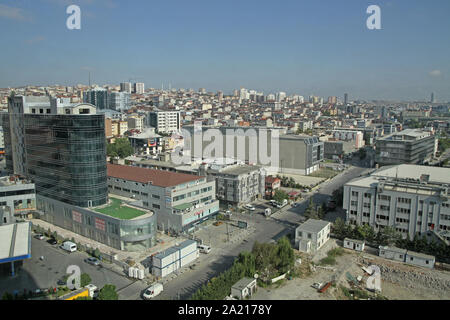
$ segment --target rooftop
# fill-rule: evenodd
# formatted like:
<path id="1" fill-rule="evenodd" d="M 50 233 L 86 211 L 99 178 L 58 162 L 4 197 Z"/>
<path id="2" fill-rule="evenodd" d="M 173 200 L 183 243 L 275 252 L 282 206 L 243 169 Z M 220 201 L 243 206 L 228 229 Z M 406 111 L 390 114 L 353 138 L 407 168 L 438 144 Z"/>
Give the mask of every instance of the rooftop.
<path id="1" fill-rule="evenodd" d="M 248 165 L 242 164 L 244 165 L 236 165 L 224 168 L 225 169 L 220 170 L 221 173 L 231 175 L 238 175 L 250 173 L 254 171 L 258 170 L 262 167 L 256 166 Z"/>
<path id="2" fill-rule="evenodd" d="M 310 231 L 308 232 L 318 233 L 328 225 L 331 223 L 323 220 L 309 219 L 307 221 L 302 224 L 297 228 L 300 228 L 301 230 Z"/>
<path id="3" fill-rule="evenodd" d="M 243 278 L 233 285 L 232 288 L 239 289 L 237 290 L 242 290 L 248 287 L 252 282 L 256 281 L 256 279 L 249 278 L 245 277 L 246 278 Z"/>
<path id="4" fill-rule="evenodd" d="M 144 215 L 150 213 L 147 211 L 141 210 L 132 207 L 126 204 L 121 200 L 116 198 L 110 197 L 110 202 L 106 205 L 93 208 L 94 211 L 116 218 L 126 220 L 130 220 Z"/>
<path id="5" fill-rule="evenodd" d="M 0 263 L 10 262 L 13 261 L 26 259 L 31 257 L 31 222 L 23 222 L 21 223 L 17 223 L 0 226 Z"/>
<path id="6" fill-rule="evenodd" d="M 112 177 L 142 183 L 150 183 L 153 185 L 161 187 L 167 187 L 176 186 L 184 183 L 196 181 L 205 177 L 195 175 L 180 173 L 163 170 L 150 169 L 131 166 L 121 165 L 107 164 L 107 171 L 108 177 Z"/>

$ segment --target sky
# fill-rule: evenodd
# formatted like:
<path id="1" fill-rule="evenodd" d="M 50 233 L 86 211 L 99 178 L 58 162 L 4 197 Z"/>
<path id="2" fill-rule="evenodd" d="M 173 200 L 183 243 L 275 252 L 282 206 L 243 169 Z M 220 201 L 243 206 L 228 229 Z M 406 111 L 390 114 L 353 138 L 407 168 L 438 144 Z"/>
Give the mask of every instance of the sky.
<path id="1" fill-rule="evenodd" d="M 266 94 L 282 91 L 292 94 L 342 97 L 347 92 L 350 99 L 429 100 L 432 91 L 438 101 L 450 101 L 450 1 L 446 0 L 294 0 L 225 0 L 164 0 L 0 0 L 0 88 L 28 85 L 64 85 L 87 84 L 90 71 L 93 84 L 116 84 L 127 81 L 144 82 L 147 87 L 166 88 L 171 84 L 172 88 L 205 88 L 209 91 L 223 90 L 226 94 L 241 87 L 262 91 Z M 66 26 L 67 15 L 66 8 L 72 4 L 79 5 L 81 12 L 81 30 L 69 30 Z M 381 30 L 368 30 L 366 22 L 370 15 L 366 11 L 369 5 L 378 5 L 381 10 Z"/>

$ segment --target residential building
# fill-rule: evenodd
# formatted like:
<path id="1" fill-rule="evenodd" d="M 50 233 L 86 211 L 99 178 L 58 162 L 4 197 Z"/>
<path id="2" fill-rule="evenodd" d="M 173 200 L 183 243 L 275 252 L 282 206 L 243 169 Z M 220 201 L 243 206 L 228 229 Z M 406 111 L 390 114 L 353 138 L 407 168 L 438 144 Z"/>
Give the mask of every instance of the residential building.
<path id="1" fill-rule="evenodd" d="M 319 250 L 330 238 L 331 227 L 331 223 L 327 221 L 312 219 L 308 219 L 307 221 L 297 227 L 295 231 L 295 245 L 298 249 L 300 251 L 313 254 Z"/>
<path id="2" fill-rule="evenodd" d="M 117 111 L 121 110 L 121 111 L 130 109 L 131 103 L 131 98 L 129 93 L 127 92 L 112 92 L 108 94 L 108 103 L 109 109 L 115 110 Z"/>
<path id="3" fill-rule="evenodd" d="M 144 117 L 142 116 L 136 115 L 132 115 L 127 118 L 128 125 L 128 129 L 135 129 L 141 132 L 143 132 L 144 126 Z"/>
<path id="4" fill-rule="evenodd" d="M 377 231 L 389 226 L 395 228 L 405 239 L 408 235 L 411 239 L 417 234 L 421 236 L 433 231 L 450 241 L 450 202 L 449 198 L 450 168 L 445 168 L 404 164 L 395 166 L 384 167 L 367 176 L 355 179 L 344 185 L 343 207 L 346 212 L 346 222 L 355 225 L 369 225 Z"/>
<path id="5" fill-rule="evenodd" d="M 148 126 L 155 128 L 158 133 L 165 133 L 169 134 L 180 130 L 181 126 L 180 117 L 180 111 L 152 111 L 154 112 L 149 112 L 148 117 Z"/>
<path id="6" fill-rule="evenodd" d="M 200 174 L 207 174 L 209 180 L 214 180 L 216 185 L 217 197 L 223 204 L 232 205 L 238 207 L 244 204 L 255 201 L 257 199 L 262 198 L 265 193 L 265 179 L 266 173 L 264 169 L 259 166 L 248 165 L 234 162 L 231 164 L 219 164 L 220 161 L 216 161 L 209 165 L 202 165 L 199 171 Z"/>
<path id="7" fill-rule="evenodd" d="M 145 84 L 143 83 L 134 83 L 134 93 L 139 94 L 144 94 L 145 90 Z"/>
<path id="8" fill-rule="evenodd" d="M 84 102 L 94 105 L 97 109 L 102 110 L 107 109 L 109 108 L 108 93 L 107 89 L 101 88 L 102 87 L 97 87 L 84 93 Z"/>
<path id="9" fill-rule="evenodd" d="M 275 194 L 276 190 L 279 190 L 281 186 L 281 181 L 279 178 L 271 176 L 269 176 L 265 178 L 265 195 L 266 199 L 272 199 L 272 198 Z"/>
<path id="10" fill-rule="evenodd" d="M 145 131 L 128 137 L 128 138 L 136 154 L 154 155 L 159 154 L 162 150 L 161 136 L 155 133 L 155 128 L 146 128 Z"/>
<path id="11" fill-rule="evenodd" d="M 158 219 L 158 227 L 163 230 L 169 230 L 176 233 L 188 232 L 193 230 L 195 225 L 213 217 L 218 213 L 219 207 L 219 201 L 216 200 L 215 193 L 215 181 L 209 181 L 203 176 L 173 172 L 162 170 L 156 170 L 130 166 L 108 164 L 108 186 L 110 193 L 143 201 L 143 207 L 149 208 L 155 211 Z"/>
<path id="12" fill-rule="evenodd" d="M 131 94 L 132 92 L 132 87 L 130 82 L 123 82 L 125 83 L 120 83 L 120 90 L 121 92 L 125 92 Z"/>
<path id="13" fill-rule="evenodd" d="M 376 162 L 380 165 L 389 165 L 406 163 L 409 164 L 422 164 L 435 155 L 437 148 L 436 138 L 430 132 L 417 129 L 407 129 L 402 131 L 393 133 L 387 136 L 376 139 Z"/>

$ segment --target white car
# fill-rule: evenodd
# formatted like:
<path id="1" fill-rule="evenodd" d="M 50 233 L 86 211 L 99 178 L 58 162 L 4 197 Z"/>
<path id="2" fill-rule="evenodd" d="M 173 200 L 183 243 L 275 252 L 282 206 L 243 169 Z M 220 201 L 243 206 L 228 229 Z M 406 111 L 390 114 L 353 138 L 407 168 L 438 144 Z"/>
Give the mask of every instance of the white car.
<path id="1" fill-rule="evenodd" d="M 44 235 L 42 234 L 36 234 L 34 237 L 39 240 L 43 240 L 44 239 Z"/>
<path id="2" fill-rule="evenodd" d="M 256 208 L 251 205 L 247 204 L 246 203 L 245 208 L 251 211 L 254 211 L 255 209 Z"/>
<path id="3" fill-rule="evenodd" d="M 143 298 L 147 300 L 148 300 L 155 297 L 160 294 L 163 290 L 163 285 L 159 283 L 155 283 L 155 284 L 149 287 L 143 294 Z"/>

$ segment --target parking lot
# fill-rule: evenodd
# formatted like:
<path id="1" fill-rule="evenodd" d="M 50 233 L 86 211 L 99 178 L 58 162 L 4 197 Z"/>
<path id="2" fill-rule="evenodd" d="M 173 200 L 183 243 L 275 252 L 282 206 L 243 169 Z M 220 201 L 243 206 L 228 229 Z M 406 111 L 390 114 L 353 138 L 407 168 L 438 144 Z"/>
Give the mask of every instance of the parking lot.
<path id="1" fill-rule="evenodd" d="M 40 288 L 47 288 L 57 286 L 57 282 L 66 274 L 67 267 L 71 265 L 76 265 L 80 267 L 82 273 L 87 273 L 91 278 L 93 284 L 100 288 L 107 284 L 111 284 L 116 285 L 117 290 L 129 285 L 134 282 L 114 270 L 110 270 L 110 267 L 106 264 L 102 267 L 87 264 L 84 260 L 89 256 L 85 253 L 76 251 L 72 253 L 63 250 L 56 245 L 52 245 L 47 242 L 47 239 L 39 240 L 33 237 L 32 239 L 31 248 L 32 257 L 24 261 L 22 267 L 17 271 L 16 276 L 3 275 L 0 280 L 2 284 L 0 288 L 0 295 L 3 295 L 4 291 L 11 293 L 15 291 L 22 292 L 25 290 L 34 290 Z M 42 255 L 43 260 L 39 259 Z"/>

